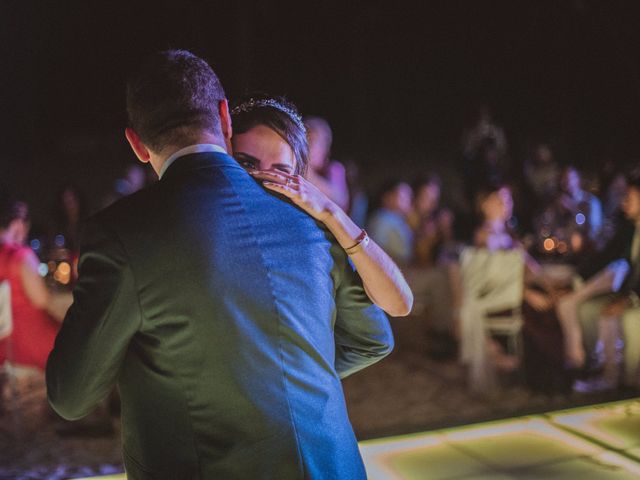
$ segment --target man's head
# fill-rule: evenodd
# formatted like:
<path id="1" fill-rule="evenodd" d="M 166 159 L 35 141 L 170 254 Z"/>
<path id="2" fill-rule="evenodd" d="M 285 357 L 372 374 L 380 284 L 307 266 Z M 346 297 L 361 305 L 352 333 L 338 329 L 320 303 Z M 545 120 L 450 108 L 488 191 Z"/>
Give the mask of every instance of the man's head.
<path id="1" fill-rule="evenodd" d="M 18 201 L 3 191 L 0 195 L 0 236 L 3 242 L 14 244 L 23 244 L 26 240 L 28 236 L 30 225 L 27 205 L 23 202 Z"/>
<path id="2" fill-rule="evenodd" d="M 156 172 L 165 158 L 178 149 L 196 143 L 215 143 L 228 146 L 228 142 L 231 136 L 231 125 L 225 93 L 219 80 L 209 65 L 202 59 L 185 50 L 170 50 L 154 53 L 143 61 L 136 73 L 129 78 L 127 85 L 127 108 L 129 127 L 126 131 L 127 138 L 138 158 L 144 162 L 151 162 Z"/>
<path id="3" fill-rule="evenodd" d="M 403 214 L 406 214 L 410 211 L 413 193 L 411 187 L 406 182 L 399 180 L 391 180 L 383 185 L 379 193 L 380 203 L 383 208 Z"/>
<path id="4" fill-rule="evenodd" d="M 417 213 L 424 216 L 428 216 L 435 212 L 439 205 L 441 190 L 441 182 L 439 177 L 435 174 L 429 174 L 426 176 L 413 183 L 412 188 L 414 195 L 413 201 L 414 207 Z"/>
<path id="5" fill-rule="evenodd" d="M 622 210 L 628 219 L 634 222 L 640 221 L 640 175 L 631 175 L 627 180 L 627 191 L 621 205 Z"/>

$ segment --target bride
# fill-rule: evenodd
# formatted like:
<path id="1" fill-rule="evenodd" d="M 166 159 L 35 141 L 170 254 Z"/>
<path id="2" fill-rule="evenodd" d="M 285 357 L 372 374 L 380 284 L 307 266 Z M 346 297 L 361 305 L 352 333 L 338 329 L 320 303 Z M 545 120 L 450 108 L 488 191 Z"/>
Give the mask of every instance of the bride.
<path id="1" fill-rule="evenodd" d="M 231 111 L 233 128 L 232 144 L 234 157 L 250 174 L 268 189 L 289 198 L 292 202 L 326 227 L 349 256 L 361 278 L 366 292 L 372 301 L 391 316 L 405 316 L 410 312 L 413 301 L 411 290 L 396 264 L 361 228 L 354 223 L 342 209 L 305 178 L 307 167 L 308 151 L 305 127 L 294 105 L 282 98 L 262 95 L 251 97 L 237 104 Z"/>

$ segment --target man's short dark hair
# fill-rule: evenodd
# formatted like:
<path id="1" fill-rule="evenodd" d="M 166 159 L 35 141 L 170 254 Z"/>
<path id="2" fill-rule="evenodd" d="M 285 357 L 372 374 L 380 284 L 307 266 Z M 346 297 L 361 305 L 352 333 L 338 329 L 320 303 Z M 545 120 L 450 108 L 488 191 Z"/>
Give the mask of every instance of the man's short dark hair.
<path id="1" fill-rule="evenodd" d="M 28 213 L 24 207 L 25 204 L 17 200 L 9 193 L 5 191 L 0 191 L 0 231 L 8 228 L 14 220 L 20 219 L 27 220 L 28 218 Z"/>
<path id="2" fill-rule="evenodd" d="M 127 85 L 127 109 L 129 125 L 138 135 L 144 144 L 154 151 L 158 152 L 168 145 L 185 146 L 193 142 L 194 136 L 203 131 L 216 135 L 222 134 L 218 106 L 220 101 L 225 99 L 225 94 L 219 79 L 208 64 L 204 60 L 185 50 L 168 50 L 155 53 L 146 58 L 136 73 L 129 78 Z"/>

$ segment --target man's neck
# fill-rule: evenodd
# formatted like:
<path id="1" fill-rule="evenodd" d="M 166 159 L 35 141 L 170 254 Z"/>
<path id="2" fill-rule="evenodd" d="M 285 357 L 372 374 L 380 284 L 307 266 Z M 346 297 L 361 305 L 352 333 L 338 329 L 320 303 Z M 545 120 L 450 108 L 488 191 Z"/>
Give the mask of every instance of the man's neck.
<path id="1" fill-rule="evenodd" d="M 490 230 L 494 232 L 499 233 L 505 231 L 506 231 L 506 227 L 505 222 L 502 218 L 497 218 L 493 219 L 487 219 L 485 222 L 485 227 Z"/>
<path id="2" fill-rule="evenodd" d="M 189 145 L 185 145 L 177 146 L 173 145 L 167 146 L 160 152 L 151 156 L 150 162 L 157 173 L 161 172 L 166 161 L 177 152 L 190 145 L 205 144 L 211 144 L 216 145 L 222 148 L 226 151 L 229 152 L 225 141 L 219 137 L 214 135 L 204 133 L 193 138 Z"/>

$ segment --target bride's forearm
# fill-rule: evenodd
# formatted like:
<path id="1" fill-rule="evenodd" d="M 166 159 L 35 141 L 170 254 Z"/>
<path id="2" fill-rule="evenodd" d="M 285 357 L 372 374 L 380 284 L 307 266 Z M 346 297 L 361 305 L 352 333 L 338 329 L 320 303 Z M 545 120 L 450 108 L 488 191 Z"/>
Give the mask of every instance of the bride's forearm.
<path id="1" fill-rule="evenodd" d="M 410 312 L 413 302 L 413 295 L 399 268 L 395 263 L 374 241 L 370 241 L 366 247 L 360 249 L 354 253 L 350 257 L 363 281 L 364 287 L 371 300 L 392 316 L 405 316 Z M 351 247 L 355 244 L 362 231 L 348 216 L 343 210 L 333 204 L 328 210 L 328 216 L 324 219 L 324 223 L 344 249 Z"/>
<path id="2" fill-rule="evenodd" d="M 360 240 L 362 231 L 335 202 L 331 200 L 315 186 L 303 177 L 270 171 L 251 171 L 251 175 L 261 180 L 266 188 L 286 196 L 315 219 L 323 223 L 335 237 L 343 249 L 350 249 Z M 413 302 L 413 296 L 409 287 L 398 267 L 388 255 L 374 242 L 370 241 L 367 245 L 353 251 L 351 258 L 362 280 L 366 291 L 371 300 L 392 316 L 405 316 L 410 312 Z"/>

